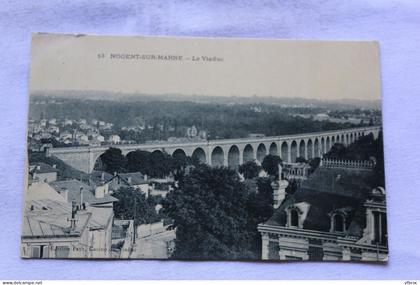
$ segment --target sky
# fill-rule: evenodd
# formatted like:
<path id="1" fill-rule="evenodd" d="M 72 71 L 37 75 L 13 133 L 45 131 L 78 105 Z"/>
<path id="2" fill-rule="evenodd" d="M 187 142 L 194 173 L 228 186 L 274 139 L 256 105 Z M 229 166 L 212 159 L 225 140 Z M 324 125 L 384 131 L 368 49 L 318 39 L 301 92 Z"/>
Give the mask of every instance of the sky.
<path id="1" fill-rule="evenodd" d="M 296 97 L 325 100 L 353 99 L 366 100 L 380 100 L 379 46 L 375 41 L 312 41 L 190 38 L 85 36 L 42 34 L 34 34 L 32 40 L 30 83 L 30 91 L 57 91 L 74 90 L 105 91 L 126 93 L 228 96 Z"/>

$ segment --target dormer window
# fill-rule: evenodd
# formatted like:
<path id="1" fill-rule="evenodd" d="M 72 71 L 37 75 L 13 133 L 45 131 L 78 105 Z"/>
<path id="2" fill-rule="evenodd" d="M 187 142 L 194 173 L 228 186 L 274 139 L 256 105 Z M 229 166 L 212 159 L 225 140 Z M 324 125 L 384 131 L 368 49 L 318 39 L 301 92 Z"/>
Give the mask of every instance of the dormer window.
<path id="1" fill-rule="evenodd" d="M 344 218 L 341 214 L 335 214 L 333 218 L 333 230 L 337 232 L 343 232 L 345 231 Z"/>
<path id="2" fill-rule="evenodd" d="M 299 225 L 299 214 L 297 210 L 298 209 L 293 209 L 291 210 L 290 211 L 290 226 L 294 227 L 298 227 Z"/>
<path id="3" fill-rule="evenodd" d="M 337 210 L 329 214 L 331 218 L 331 225 L 330 232 L 340 233 L 344 233 L 347 231 L 346 224 L 346 218 L 348 214 L 348 210 L 346 209 L 339 209 L 341 210 Z"/>
<path id="4" fill-rule="evenodd" d="M 294 206 L 291 206 L 286 209 L 287 217 L 287 226 L 290 227 L 298 228 L 302 228 L 302 226 L 304 218 L 303 216 L 304 212 L 297 206 L 293 205 Z"/>

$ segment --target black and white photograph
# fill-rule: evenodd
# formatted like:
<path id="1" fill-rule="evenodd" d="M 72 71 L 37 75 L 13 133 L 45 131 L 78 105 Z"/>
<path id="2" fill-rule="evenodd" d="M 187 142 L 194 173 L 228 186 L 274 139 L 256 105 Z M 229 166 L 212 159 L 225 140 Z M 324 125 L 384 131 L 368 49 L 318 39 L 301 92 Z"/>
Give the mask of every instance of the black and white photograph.
<path id="1" fill-rule="evenodd" d="M 195 260 L 388 262 L 388 247 L 379 54 L 379 44 L 372 41 L 310 41 L 246 39 L 94 36 L 38 33 L 32 37 L 27 138 L 27 163 L 20 253 L 22 258 L 73 259 L 150 259 Z"/>

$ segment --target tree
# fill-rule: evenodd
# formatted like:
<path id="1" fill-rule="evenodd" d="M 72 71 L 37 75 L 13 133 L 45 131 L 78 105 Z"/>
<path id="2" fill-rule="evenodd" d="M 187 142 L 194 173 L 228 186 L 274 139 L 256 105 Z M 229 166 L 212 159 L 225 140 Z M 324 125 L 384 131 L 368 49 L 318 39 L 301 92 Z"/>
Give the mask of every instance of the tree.
<path id="1" fill-rule="evenodd" d="M 100 157 L 103 166 L 103 170 L 109 173 L 116 173 L 125 172 L 126 168 L 126 159 L 124 155 L 122 155 L 122 151 L 120 149 L 111 147 L 107 150 Z"/>
<path id="2" fill-rule="evenodd" d="M 148 174 L 148 170 L 150 169 L 151 165 L 151 163 L 150 152 L 140 150 L 136 150 L 136 151 L 128 153 L 126 157 L 127 159 L 127 166 L 128 172 L 140 172 L 144 174 Z"/>
<path id="3" fill-rule="evenodd" d="M 168 154 L 164 152 L 159 151 L 155 151 L 151 153 L 150 157 L 151 167 L 149 171 L 149 175 L 152 177 L 164 178 L 166 176 L 170 174 L 173 169 L 173 161 L 172 157 Z"/>
<path id="4" fill-rule="evenodd" d="M 273 189 L 270 184 L 274 181 L 270 178 L 257 178 L 257 187 L 258 191 L 250 193 L 248 197 L 247 206 L 247 210 L 249 214 L 249 232 L 251 237 L 252 245 L 252 250 L 256 258 L 261 257 L 261 237 L 258 232 L 257 227 L 259 223 L 267 221 L 273 214 Z"/>
<path id="5" fill-rule="evenodd" d="M 152 223 L 156 222 L 160 220 L 159 216 L 155 210 L 155 204 L 152 199 L 146 199 L 145 195 L 139 191 L 131 188 L 125 187 L 121 187 L 112 195 L 120 201 L 115 202 L 114 208 L 114 212 L 116 217 L 122 219 L 134 219 L 135 225 L 145 224 Z"/>
<path id="6" fill-rule="evenodd" d="M 282 161 L 280 157 L 276 155 L 272 155 L 270 154 L 266 156 L 265 156 L 263 161 L 262 164 L 262 168 L 270 175 L 274 176 L 278 176 L 279 168 L 279 167 L 277 166 L 282 165 Z"/>
<path id="7" fill-rule="evenodd" d="M 309 164 L 311 168 L 310 169 L 310 173 L 312 173 L 319 167 L 321 160 L 319 157 L 314 157 L 316 158 L 313 158 L 309 160 Z"/>
<path id="8" fill-rule="evenodd" d="M 257 165 L 254 161 L 249 161 L 239 166 L 238 171 L 242 174 L 243 174 L 246 179 L 251 179 L 257 177 L 261 169 L 261 166 Z"/>
<path id="9" fill-rule="evenodd" d="M 235 171 L 224 167 L 212 168 L 206 165 L 200 165 L 194 169 L 180 181 L 178 186 L 169 194 L 164 202 L 164 213 L 174 220 L 174 225 L 177 229 L 176 246 L 173 257 L 180 259 L 240 259 L 253 257 L 251 250 L 251 236 L 249 232 L 249 219 L 246 207 L 247 199 L 247 194 Z"/>

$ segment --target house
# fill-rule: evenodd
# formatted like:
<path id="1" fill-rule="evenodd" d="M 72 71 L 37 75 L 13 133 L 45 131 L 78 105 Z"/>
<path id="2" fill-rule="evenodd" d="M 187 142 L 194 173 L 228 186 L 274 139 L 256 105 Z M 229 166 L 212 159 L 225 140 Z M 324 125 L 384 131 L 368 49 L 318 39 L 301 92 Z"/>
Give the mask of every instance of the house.
<path id="1" fill-rule="evenodd" d="M 57 119 L 53 118 L 48 121 L 49 125 L 57 125 Z"/>
<path id="2" fill-rule="evenodd" d="M 66 131 L 66 132 L 61 133 L 59 137 L 61 141 L 64 141 L 68 139 L 71 140 L 73 136 L 71 133 Z"/>
<path id="3" fill-rule="evenodd" d="M 85 211 L 92 214 L 89 230 L 90 246 L 93 249 L 89 251 L 89 257 L 96 258 L 109 257 L 111 253 L 111 247 L 112 243 L 111 239 L 112 231 L 112 225 L 114 216 L 113 207 L 113 203 L 119 200 L 109 195 L 108 189 L 108 185 L 104 184 L 96 185 L 92 187 L 77 180 L 69 180 L 65 181 L 58 181 L 50 183 L 50 186 L 56 190 L 62 197 L 66 199 L 67 203 L 71 203 L 77 210 Z"/>
<path id="4" fill-rule="evenodd" d="M 198 132 L 197 128 L 193 125 L 192 127 L 187 128 L 187 134 L 186 134 L 188 138 L 193 138 L 197 136 Z"/>
<path id="5" fill-rule="evenodd" d="M 349 161 L 330 162 L 322 164 L 308 179 L 304 180 L 296 192 L 288 197 L 284 194 L 286 186 L 281 178 L 277 184 L 284 186 L 275 189 L 275 210 L 273 216 L 267 221 L 257 226 L 262 238 L 262 260 L 341 260 L 386 261 L 388 252 L 387 239 L 385 189 L 381 187 L 372 187 L 367 181 L 371 180 L 373 173 L 369 163 L 349 163 Z M 352 167 L 356 164 L 360 167 Z"/>
<path id="6" fill-rule="evenodd" d="M 148 179 L 147 175 L 144 175 L 140 172 L 133 172 L 131 173 L 120 173 L 115 176 L 110 183 L 111 187 L 114 191 L 119 189 L 121 187 L 130 187 L 143 193 L 147 198 L 150 193 L 150 182 Z"/>
<path id="7" fill-rule="evenodd" d="M 113 213 L 112 202 L 102 200 L 96 197 L 92 194 L 85 196 L 86 192 L 80 195 L 84 198 L 77 198 L 78 191 L 65 190 L 69 192 L 65 195 L 56 191 L 56 189 L 49 184 L 40 182 L 29 185 L 25 194 L 25 205 L 21 243 L 21 256 L 25 258 L 107 258 L 111 256 L 111 244 Z M 77 201 L 81 202 L 86 201 L 81 208 Z M 71 196 L 72 201 L 68 202 Z"/>
<path id="8" fill-rule="evenodd" d="M 116 135 L 111 135 L 110 137 L 109 135 L 108 141 L 109 143 L 114 144 L 118 144 L 122 141 L 121 140 L 120 136 Z"/>
<path id="9" fill-rule="evenodd" d="M 29 173 L 32 179 L 32 180 L 36 181 L 45 182 L 52 182 L 57 180 L 57 176 L 58 170 L 57 170 L 55 165 L 51 166 L 45 163 L 41 162 L 29 166 Z"/>
<path id="10" fill-rule="evenodd" d="M 108 189 L 107 184 L 103 183 L 97 185 L 91 186 L 77 180 L 73 180 L 55 181 L 48 184 L 55 189 L 68 203 L 75 202 L 76 207 L 80 209 L 84 209 L 90 206 L 112 207 L 112 203 L 118 201 L 117 199 L 110 195 Z"/>
<path id="11" fill-rule="evenodd" d="M 73 120 L 67 119 L 65 119 L 63 123 L 64 126 L 69 126 L 73 125 Z"/>

